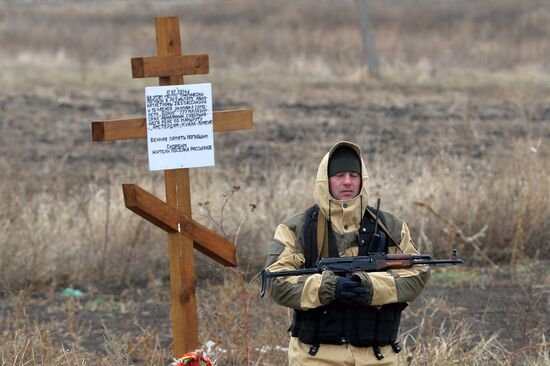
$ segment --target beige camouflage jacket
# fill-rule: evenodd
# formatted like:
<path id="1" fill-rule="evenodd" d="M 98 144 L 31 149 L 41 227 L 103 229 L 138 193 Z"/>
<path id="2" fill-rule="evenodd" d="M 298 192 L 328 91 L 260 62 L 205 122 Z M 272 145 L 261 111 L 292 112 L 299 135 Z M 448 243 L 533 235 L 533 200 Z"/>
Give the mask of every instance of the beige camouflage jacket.
<path id="1" fill-rule="evenodd" d="M 368 174 L 358 146 L 346 141 L 335 144 L 321 161 L 315 183 L 314 198 L 320 209 L 320 213 L 329 220 L 335 235 L 340 256 L 358 256 L 358 231 L 368 200 Z M 337 277 L 332 272 L 326 271 L 321 274 L 272 278 L 268 292 L 277 303 L 298 310 L 306 310 L 326 305 L 334 300 Z M 372 290 L 369 295 L 371 305 L 376 306 L 390 303 L 411 301 L 418 296 L 429 279 L 429 266 L 420 265 L 407 269 L 399 269 L 367 273 Z M 278 226 L 269 248 L 266 268 L 271 272 L 304 268 L 305 259 L 304 254 L 303 231 L 305 220 L 305 210 L 288 219 Z M 358 196 L 349 200 L 336 200 L 330 196 L 327 170 L 329 158 L 334 150 L 341 145 L 348 145 L 356 151 L 361 160 L 362 168 L 362 187 Z M 392 214 L 384 212 L 385 224 L 391 236 L 399 246 L 390 244 L 389 253 L 402 253 L 419 254 L 412 242 L 409 230 L 406 224 Z"/>

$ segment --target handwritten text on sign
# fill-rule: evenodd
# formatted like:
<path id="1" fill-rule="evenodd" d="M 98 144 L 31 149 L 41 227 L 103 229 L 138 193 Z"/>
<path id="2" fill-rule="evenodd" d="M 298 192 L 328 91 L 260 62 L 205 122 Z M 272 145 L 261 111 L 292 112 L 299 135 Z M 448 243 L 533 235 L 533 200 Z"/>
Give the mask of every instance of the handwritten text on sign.
<path id="1" fill-rule="evenodd" d="M 149 170 L 164 170 L 208 166 L 214 166 L 213 118 L 211 84 L 202 84 L 150 87 L 145 88 L 146 102 L 147 135 L 149 164 Z"/>

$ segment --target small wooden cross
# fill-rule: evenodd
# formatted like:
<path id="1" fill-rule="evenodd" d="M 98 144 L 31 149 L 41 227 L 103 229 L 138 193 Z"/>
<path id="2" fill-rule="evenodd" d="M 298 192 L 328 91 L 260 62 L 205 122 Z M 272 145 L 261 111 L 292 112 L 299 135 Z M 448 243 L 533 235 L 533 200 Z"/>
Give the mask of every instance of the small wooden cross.
<path id="1" fill-rule="evenodd" d="M 180 357 L 187 352 L 198 348 L 193 247 L 227 267 L 238 265 L 235 245 L 224 238 L 191 219 L 191 199 L 189 175 L 189 169 L 165 170 L 166 203 L 134 184 L 123 184 L 123 190 L 126 207 L 168 232 L 169 256 L 172 305 L 173 349 L 174 357 Z M 157 17 L 156 22 L 156 36 L 157 56 L 137 58 L 131 60 L 133 78 L 159 77 L 159 86 L 183 84 L 183 75 L 207 74 L 209 70 L 208 54 L 182 55 L 179 27 L 179 17 Z M 105 141 L 147 138 L 146 118 L 135 118 L 92 122 L 92 141 Z M 248 109 L 216 112 L 213 113 L 214 132 L 252 129 L 252 111 Z"/>

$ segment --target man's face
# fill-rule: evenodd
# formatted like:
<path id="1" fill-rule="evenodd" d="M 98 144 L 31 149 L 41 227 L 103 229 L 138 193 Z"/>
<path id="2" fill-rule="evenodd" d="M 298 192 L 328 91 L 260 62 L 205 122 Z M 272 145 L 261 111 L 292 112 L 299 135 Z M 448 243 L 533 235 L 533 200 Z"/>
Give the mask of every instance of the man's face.
<path id="1" fill-rule="evenodd" d="M 330 193 L 332 197 L 338 200 L 348 200 L 357 196 L 359 193 L 361 186 L 361 177 L 359 173 L 346 171 L 346 172 L 337 173 L 329 178 L 329 187 Z"/>

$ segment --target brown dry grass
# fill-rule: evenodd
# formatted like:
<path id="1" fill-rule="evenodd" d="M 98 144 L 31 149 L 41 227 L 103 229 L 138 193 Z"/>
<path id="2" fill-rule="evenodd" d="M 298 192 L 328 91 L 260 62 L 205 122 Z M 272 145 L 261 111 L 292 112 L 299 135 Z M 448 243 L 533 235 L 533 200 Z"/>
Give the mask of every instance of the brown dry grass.
<path id="1" fill-rule="evenodd" d="M 2 314 L 0 339 L 0 358 L 5 365 L 39 364 L 44 365 L 167 365 L 170 359 L 168 305 L 169 289 L 164 286 L 144 289 L 112 297 L 90 292 L 82 298 L 66 297 L 53 291 L 38 297 L 27 291 L 21 291 L 10 298 L 12 311 Z M 246 292 L 240 284 L 239 274 L 233 271 L 225 271 L 222 283 L 204 282 L 198 288 L 200 335 L 200 342 L 218 365 L 285 365 L 287 338 L 285 330 L 291 314 L 268 299 L 258 300 L 256 285 L 245 284 Z M 400 355 L 401 364 L 412 365 L 546 365 L 550 359 L 549 346 L 543 335 L 539 334 L 528 345 L 514 349 L 503 343 L 505 330 L 479 332 L 476 323 L 480 319 L 467 315 L 472 311 L 444 298 L 434 295 L 425 298 L 421 306 L 414 306 L 406 312 L 405 323 L 415 325 L 403 329 L 402 340 L 403 351 Z M 31 314 L 35 310 L 64 314 L 49 321 L 32 320 L 41 318 Z M 104 317 L 100 324 L 90 322 L 90 314 Z M 466 292 L 469 285 L 482 285 L 478 279 L 456 291 Z M 142 315 L 150 311 L 157 311 L 156 316 Z M 243 318 L 245 303 L 249 317 Z M 146 296 L 135 297 L 142 290 Z"/>
<path id="2" fill-rule="evenodd" d="M 312 203 L 309 191 L 320 156 L 338 139 L 352 139 L 364 147 L 371 177 L 371 197 L 381 196 L 384 208 L 406 218 L 422 251 L 445 257 L 453 246 L 472 264 L 486 264 L 485 256 L 502 267 L 510 263 L 520 268 L 537 257 L 547 261 L 550 250 L 550 192 L 548 60 L 550 56 L 550 7 L 543 1 L 498 0 L 443 3 L 435 0 L 407 0 L 393 6 L 372 1 L 371 12 L 381 64 L 382 80 L 368 79 L 361 58 L 361 45 L 352 1 L 279 1 L 232 1 L 190 2 L 61 2 L 57 4 L 0 2 L 0 80 L 4 89 L 0 94 L 0 290 L 16 314 L 4 316 L 0 343 L 3 364 L 166 364 L 169 353 L 163 333 L 142 323 L 142 331 L 118 331 L 105 324 L 103 349 L 78 348 L 79 340 L 90 336 L 85 326 L 73 328 L 74 336 L 60 347 L 55 323 L 35 323 L 26 314 L 20 289 L 47 291 L 74 285 L 94 294 L 97 288 L 117 291 L 128 286 L 154 286 L 167 281 L 166 236 L 124 209 L 119 184 L 132 181 L 162 197 L 162 175 L 146 172 L 145 144 L 135 141 L 99 144 L 90 143 L 89 121 L 143 114 L 143 86 L 155 84 L 155 80 L 130 80 L 129 57 L 154 55 L 154 15 L 180 15 L 184 50 L 210 53 L 211 76 L 189 77 L 187 82 L 212 81 L 216 110 L 252 106 L 255 114 L 255 130 L 216 136 L 217 167 L 192 171 L 193 213 L 198 220 L 214 228 L 226 193 L 235 185 L 242 187 L 225 209 L 224 228 L 234 237 L 240 226 L 239 247 L 242 269 L 249 279 L 262 264 L 265 250 L 275 226 L 284 218 Z M 253 364 L 282 364 L 285 355 L 275 347 L 285 345 L 286 312 L 271 304 L 255 302 L 256 286 L 248 283 L 247 291 L 223 284 L 236 281 L 233 274 L 198 256 L 202 334 L 220 334 L 217 344 L 231 352 L 217 354 L 221 364 L 238 364 L 244 356 Z M 537 285 L 527 293 L 540 302 L 532 302 L 535 332 L 515 354 L 502 349 L 503 336 L 481 338 L 467 323 L 427 326 L 409 347 L 410 364 L 453 364 L 449 350 L 462 362 L 485 365 L 487 355 L 494 355 L 494 364 L 546 364 L 549 356 L 539 304 L 547 299 L 547 285 Z M 241 326 L 250 328 L 248 352 L 243 352 Z M 248 325 L 242 323 L 242 304 L 248 304 Z M 270 344 L 266 340 L 274 328 L 281 330 Z M 426 311 L 447 305 L 431 303 Z M 262 319 L 271 322 L 262 328 L 256 324 Z M 209 201 L 210 214 L 199 202 Z M 521 318 L 510 323 L 521 327 Z M 258 205 L 252 214 L 249 204 Z"/>

